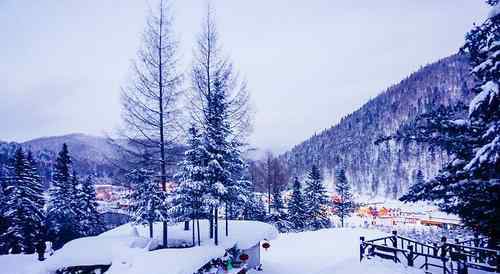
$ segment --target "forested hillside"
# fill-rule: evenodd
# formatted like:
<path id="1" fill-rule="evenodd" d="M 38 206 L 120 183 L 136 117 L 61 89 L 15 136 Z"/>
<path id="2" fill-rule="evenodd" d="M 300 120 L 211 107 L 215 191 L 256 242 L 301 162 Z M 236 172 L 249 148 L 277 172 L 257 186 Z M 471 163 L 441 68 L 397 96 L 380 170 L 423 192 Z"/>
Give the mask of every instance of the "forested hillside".
<path id="1" fill-rule="evenodd" d="M 22 143 L 10 142 L 0 142 L 0 167 L 8 161 L 14 154 L 16 148 L 20 146 L 27 151 L 32 151 L 37 167 L 46 188 L 51 176 L 52 165 L 56 157 L 57 153 L 61 150 L 63 143 L 67 144 L 71 154 L 75 170 L 80 176 L 92 175 L 96 177 L 96 181 L 100 183 L 112 183 L 111 179 L 118 169 L 113 165 L 113 160 L 117 158 L 117 154 L 105 138 L 92 136 L 83 134 L 71 134 L 67 135 L 39 138 Z"/>
<path id="2" fill-rule="evenodd" d="M 398 144 L 391 142 L 375 146 L 374 142 L 379 136 L 392 134 L 402 123 L 422 113 L 428 112 L 437 108 L 441 105 L 452 105 L 461 101 L 467 103 L 471 96 L 469 89 L 472 85 L 468 62 L 465 56 L 454 55 L 422 68 L 397 84 L 389 88 L 381 94 L 368 102 L 358 110 L 344 117 L 339 123 L 313 136 L 302 143 L 297 145 L 280 157 L 286 162 L 292 174 L 302 176 L 312 164 L 318 164 L 323 170 L 326 178 L 330 184 L 334 181 L 332 174 L 336 167 L 344 166 L 346 170 L 346 174 L 356 192 L 365 194 L 383 196 L 394 198 L 405 192 L 413 181 L 418 169 L 422 170 L 426 177 L 435 174 L 442 163 L 446 161 L 447 156 L 444 152 L 433 150 L 428 147 L 412 144 Z"/>

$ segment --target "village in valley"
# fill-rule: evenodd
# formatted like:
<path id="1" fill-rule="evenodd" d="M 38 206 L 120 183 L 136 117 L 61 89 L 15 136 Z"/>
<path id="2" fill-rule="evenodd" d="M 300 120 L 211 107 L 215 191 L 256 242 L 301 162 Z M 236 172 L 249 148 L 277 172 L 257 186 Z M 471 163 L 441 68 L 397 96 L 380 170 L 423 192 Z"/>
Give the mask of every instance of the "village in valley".
<path id="1" fill-rule="evenodd" d="M 0 133 L 0 274 L 445 274 L 486 274 L 500 271 L 500 0 L 475 0 L 470 12 L 448 0 L 439 3 L 339 3 L 317 0 L 306 3 L 279 1 L 263 5 L 251 2 L 154 0 L 108 4 L 99 1 L 28 4 L 8 0 L 0 5 L 0 23 L 8 28 L 13 39 L 0 47 L 5 52 L 26 52 L 25 33 L 40 56 L 31 55 L 30 63 L 21 70 L 13 53 L 7 56 L 6 87 L 0 90 L 0 120 L 6 127 Z M 56 93 L 56 86 L 34 84 L 37 95 L 16 85 L 23 70 L 48 64 L 38 59 L 52 53 L 61 65 L 77 59 L 75 74 L 86 75 Z M 401 39 L 409 32 L 407 26 L 383 18 L 418 18 L 412 23 L 423 47 L 439 48 L 439 60 L 428 64 L 429 52 L 416 50 L 413 55 L 425 55 L 419 69 L 401 72 L 398 64 L 412 62 L 396 56 Z M 386 68 L 393 84 L 381 93 L 367 94 Z M 432 24 L 430 11 L 442 10 L 444 2 L 450 7 L 443 29 Z M 99 98 L 85 108 L 89 115 L 83 118 L 79 108 L 90 97 L 89 87 L 99 90 Z M 317 30 L 322 26 L 331 27 L 340 25 L 334 42 Z M 70 132 L 90 130 L 99 124 L 113 129 L 102 135 Z M 324 130 L 311 132 L 304 141 L 301 133 L 317 122 Z M 51 69 L 60 81 L 68 71 L 51 65 Z M 426 41 L 416 21 L 436 40 Z M 94 61 L 105 48 L 110 60 Z M 313 104 L 301 113 L 300 106 L 313 96 Z M 467 11 L 482 21 L 464 22 Z M 242 72 L 247 65 L 254 68 L 248 80 Z M 280 81 L 286 93 L 280 94 L 272 84 Z M 332 62 L 343 62 L 342 72 L 332 66 Z M 318 68 L 298 70 L 315 61 Z M 134 57 L 125 54 L 127 46 L 137 53 Z M 315 56 L 324 48 L 333 55 Z M 358 20 L 338 19 L 347 13 Z M 103 32 L 120 24 L 120 31 Z M 75 23 L 75 10 L 84 15 Z M 44 82 L 48 72 L 38 69 Z M 113 123 L 104 120 L 115 114 Z M 42 40 L 42 33 L 54 38 Z M 258 115 L 259 105 L 266 116 Z M 340 84 L 344 76 L 350 84 Z M 19 11 L 28 10 L 26 19 Z M 191 41 L 178 34 L 193 36 Z M 249 35 L 256 28 L 260 35 Z M 444 43 L 449 39 L 461 43 Z"/>

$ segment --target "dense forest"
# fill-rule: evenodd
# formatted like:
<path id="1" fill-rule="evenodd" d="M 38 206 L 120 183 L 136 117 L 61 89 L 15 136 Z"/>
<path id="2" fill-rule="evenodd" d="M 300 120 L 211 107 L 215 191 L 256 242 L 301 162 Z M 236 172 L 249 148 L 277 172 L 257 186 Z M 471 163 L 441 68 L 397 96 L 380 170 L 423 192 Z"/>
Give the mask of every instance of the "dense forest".
<path id="1" fill-rule="evenodd" d="M 406 192 L 414 180 L 418 170 L 422 170 L 426 178 L 435 174 L 448 158 L 446 153 L 424 145 L 402 144 L 391 142 L 375 145 L 374 142 L 381 136 L 392 134 L 399 126 L 420 114 L 429 112 L 443 106 L 454 105 L 460 102 L 467 103 L 472 95 L 469 91 L 472 85 L 469 63 L 466 57 L 459 55 L 453 55 L 420 69 L 367 103 L 358 110 L 341 119 L 340 123 L 322 131 L 280 156 L 281 160 L 285 162 L 292 175 L 303 176 L 313 163 L 321 167 L 329 184 L 333 188 L 335 170 L 341 167 L 345 168 L 346 175 L 355 192 L 372 196 L 399 197 Z"/>

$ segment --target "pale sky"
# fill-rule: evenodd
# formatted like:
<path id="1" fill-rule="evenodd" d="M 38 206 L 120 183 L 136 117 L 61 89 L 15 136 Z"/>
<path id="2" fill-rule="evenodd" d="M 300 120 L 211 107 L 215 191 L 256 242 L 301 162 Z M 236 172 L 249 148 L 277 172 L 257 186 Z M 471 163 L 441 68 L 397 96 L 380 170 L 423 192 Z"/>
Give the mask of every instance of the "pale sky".
<path id="1" fill-rule="evenodd" d="M 423 65 L 455 53 L 463 43 L 464 35 L 475 22 L 481 22 L 487 11 L 484 1 L 478 0 L 343 0 L 252 0 L 215 0 L 214 2 L 219 30 L 225 52 L 231 57 L 240 73 L 247 79 L 256 112 L 254 131 L 250 139 L 252 144 L 260 148 L 282 151 L 331 126 L 381 92 Z M 125 83 L 131 59 L 135 57 L 146 16 L 146 1 L 140 0 L 34 1 L 0 0 L 0 126 L 0 140 L 23 141 L 38 137 L 79 132 L 96 135 L 112 132 L 120 123 L 119 87 Z M 191 58 L 194 39 L 200 28 L 205 0 L 173 0 L 176 20 L 175 29 L 181 44 L 180 51 L 185 65 L 180 69 L 186 70 Z"/>

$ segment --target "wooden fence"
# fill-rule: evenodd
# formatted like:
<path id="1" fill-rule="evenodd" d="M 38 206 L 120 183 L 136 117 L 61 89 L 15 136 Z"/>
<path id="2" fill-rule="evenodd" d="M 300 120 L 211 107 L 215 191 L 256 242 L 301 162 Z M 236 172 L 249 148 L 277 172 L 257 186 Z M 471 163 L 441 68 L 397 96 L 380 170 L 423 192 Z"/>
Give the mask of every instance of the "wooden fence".
<path id="1" fill-rule="evenodd" d="M 487 239 L 476 237 L 473 239 L 461 242 L 457 240 L 453 243 L 448 243 L 446 237 L 442 237 L 441 242 L 430 244 L 422 243 L 412 239 L 397 235 L 397 231 L 393 231 L 391 236 L 368 240 L 364 237 L 360 237 L 360 262 L 365 258 L 378 257 L 400 263 L 404 263 L 409 266 L 414 267 L 417 262 L 417 266 L 429 273 L 431 267 L 440 269 L 443 274 L 467 274 L 469 268 L 479 269 L 484 271 L 500 273 L 500 250 L 496 249 L 485 248 Z"/>

